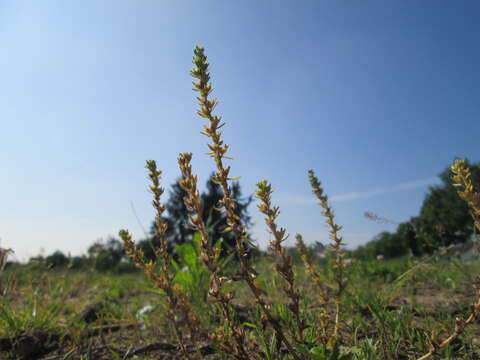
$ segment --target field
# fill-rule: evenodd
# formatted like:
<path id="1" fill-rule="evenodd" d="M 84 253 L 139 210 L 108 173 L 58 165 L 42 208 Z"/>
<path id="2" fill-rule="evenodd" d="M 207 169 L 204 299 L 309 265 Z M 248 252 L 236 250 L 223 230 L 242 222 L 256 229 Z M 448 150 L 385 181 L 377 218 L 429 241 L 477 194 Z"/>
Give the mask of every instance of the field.
<path id="1" fill-rule="evenodd" d="M 2 349 L 11 351 L 12 358 L 21 358 L 22 351 L 26 358 L 53 359 L 175 359 L 181 356 L 170 325 L 164 316 L 167 305 L 164 295 L 154 293 L 150 282 L 142 272 L 121 275 L 49 269 L 41 267 L 21 266 L 6 271 L 3 275 L 4 284 L 0 317 Z M 441 339 L 453 331 L 455 317 L 467 317 L 475 298 L 475 274 L 480 273 L 480 262 L 471 262 L 402 259 L 393 261 L 354 262 L 347 268 L 348 290 L 344 296 L 341 331 L 343 340 L 339 352 L 348 355 L 347 359 L 414 359 L 427 352 L 432 331 L 436 331 Z M 440 352 L 437 358 L 448 359 L 480 359 L 479 324 L 467 327 L 466 332 Z M 320 300 L 315 296 L 318 292 L 309 280 L 297 256 L 294 267 L 302 294 L 304 313 L 314 316 Z M 255 261 L 256 267 L 263 276 L 258 279 L 263 288 L 274 294 L 273 303 L 285 302 L 278 290 L 280 280 L 273 268 L 274 260 L 266 258 Z M 233 303 L 245 324 L 260 324 L 257 307 L 247 292 L 239 290 Z M 207 359 L 223 359 L 205 332 L 196 343 L 188 345 L 194 359 L 193 346 L 199 347 Z M 263 351 L 264 345 L 259 342 L 256 329 L 246 326 L 249 347 Z M 204 327 L 217 328 L 221 323 L 218 319 L 203 317 Z M 214 304 L 207 310 L 200 303 L 196 310 L 215 313 Z M 324 262 L 318 269 L 320 273 L 329 273 Z M 277 311 L 287 317 L 285 307 L 278 307 Z M 8 358 L 9 351 L 3 351 L 0 356 Z M 19 345 L 19 334 L 24 337 Z"/>
<path id="2" fill-rule="evenodd" d="M 455 258 L 439 259 L 432 250 L 428 256 L 398 258 L 394 260 L 359 260 L 345 250 L 340 230 L 324 189 L 312 170 L 308 174 L 313 194 L 318 201 L 329 231 L 330 241 L 328 251 L 320 256 L 305 245 L 300 235 L 296 236 L 296 249 L 286 249 L 283 245 L 288 233 L 275 222 L 280 210 L 273 204 L 271 184 L 265 180 L 258 182 L 256 196 L 271 237 L 268 253 L 252 250 L 247 230 L 238 213 L 238 204 L 233 195 L 230 167 L 225 164 L 229 147 L 222 139 L 222 119 L 212 113 L 218 101 L 210 96 L 213 89 L 203 48 L 197 47 L 194 52 L 193 86 L 198 93 L 199 116 L 208 121 L 201 132 L 211 140 L 208 147 L 216 169 L 212 181 L 221 187 L 223 197 L 216 203 L 216 209 L 226 216 L 226 226 L 222 232 L 232 234 L 234 243 L 224 247 L 218 238 L 212 239 L 211 232 L 202 215 L 203 206 L 197 187 L 197 177 L 191 169 L 192 153 L 179 153 L 178 164 L 183 177 L 178 184 L 188 194 L 182 199 L 189 212 L 190 225 L 196 231 L 192 239 L 172 249 L 166 236 L 168 225 L 164 220 L 163 189 L 161 185 L 161 171 L 152 159 L 146 162 L 155 213 L 154 237 L 157 241 L 153 259 L 149 259 L 127 230 L 120 230 L 119 234 L 126 255 L 125 262 L 142 270 L 119 274 L 108 271 L 101 273 L 87 267 L 80 270 L 55 268 L 41 261 L 7 267 L 0 275 L 0 356 L 15 359 L 220 359 L 314 360 L 480 359 L 480 279 L 480 262 L 462 262 Z M 456 160 L 451 168 L 454 190 L 468 205 L 474 227 L 480 229 L 480 194 L 473 189 L 470 170 L 464 160 Z"/>

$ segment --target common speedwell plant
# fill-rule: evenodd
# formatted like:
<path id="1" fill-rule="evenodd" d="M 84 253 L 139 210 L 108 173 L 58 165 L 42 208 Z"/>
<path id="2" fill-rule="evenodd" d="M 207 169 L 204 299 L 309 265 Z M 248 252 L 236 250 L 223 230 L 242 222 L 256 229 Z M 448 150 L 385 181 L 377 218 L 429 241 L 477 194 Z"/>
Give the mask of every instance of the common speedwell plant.
<path id="1" fill-rule="evenodd" d="M 180 352 L 184 358 L 202 358 L 203 354 L 195 344 L 201 332 L 207 332 L 214 347 L 226 358 L 245 360 L 255 359 L 340 360 L 380 359 L 381 355 L 376 353 L 378 345 L 369 340 L 360 346 L 345 343 L 348 331 L 354 331 L 343 318 L 345 304 L 344 297 L 348 282 L 343 239 L 340 234 L 341 226 L 337 224 L 328 198 L 318 179 L 311 169 L 307 174 L 313 193 L 319 202 L 328 227 L 331 241 L 331 277 L 322 274 L 301 238 L 297 235 L 297 249 L 315 291 L 311 295 L 298 285 L 296 269 L 292 257 L 282 245 L 288 236 L 286 230 L 278 226 L 276 221 L 281 209 L 272 204 L 272 187 L 266 179 L 257 184 L 256 196 L 260 201 L 258 208 L 265 216 L 265 221 L 272 236 L 270 247 L 276 258 L 276 273 L 283 281 L 282 294 L 272 294 L 272 289 L 266 290 L 260 279 L 261 275 L 250 258 L 251 245 L 247 238 L 245 226 L 241 223 L 236 202 L 232 195 L 231 182 L 237 179 L 230 176 L 231 167 L 227 165 L 229 145 L 225 144 L 220 130 L 224 125 L 220 116 L 213 113 L 219 100 L 211 97 L 213 87 L 210 80 L 209 65 L 203 48 L 197 46 L 194 51 L 192 76 L 194 89 L 198 94 L 199 116 L 207 121 L 201 133 L 210 139 L 208 155 L 213 159 L 216 170 L 212 180 L 222 188 L 223 196 L 217 205 L 217 210 L 226 213 L 227 226 L 223 231 L 234 233 L 235 243 L 232 256 L 236 259 L 236 267 L 228 270 L 221 266 L 221 247 L 217 239 L 212 239 L 203 218 L 203 208 L 197 185 L 198 179 L 191 168 L 192 153 L 181 153 L 178 158 L 178 165 L 183 176 L 179 183 L 187 195 L 184 199 L 185 205 L 191 212 L 189 219 L 192 226 L 197 232 L 196 244 L 198 251 L 188 252 L 199 257 L 209 278 L 204 298 L 209 305 L 202 308 L 212 320 L 205 322 L 196 314 L 191 283 L 183 279 L 174 279 L 180 268 L 173 260 L 168 250 L 166 236 L 167 224 L 162 221 L 162 214 L 165 209 L 160 200 L 163 190 L 160 186 L 160 172 L 154 161 L 147 161 L 154 207 L 156 211 L 156 237 L 161 241 L 156 253 L 158 262 L 147 262 L 141 250 L 137 248 L 128 231 L 122 230 L 120 234 L 128 254 L 151 278 L 156 289 L 164 294 L 168 305 L 166 314 L 178 344 Z M 462 161 L 456 161 L 452 167 L 453 179 L 459 190 L 459 194 L 470 206 L 475 225 L 480 229 L 480 195 L 474 191 L 468 170 Z M 480 316 L 480 300 L 476 301 L 469 317 L 464 320 L 457 317 L 454 331 L 442 340 L 434 333 L 430 338 L 429 351 L 417 360 L 426 360 L 449 345 L 463 333 L 467 325 L 477 321 Z M 257 320 L 250 322 L 243 320 L 235 303 L 236 296 L 231 286 L 236 284 L 247 288 L 255 308 L 251 315 Z M 280 304 L 272 303 L 273 295 L 281 295 L 285 300 Z M 308 306 L 312 297 L 320 306 L 313 311 Z M 193 347 L 194 354 L 188 349 Z"/>

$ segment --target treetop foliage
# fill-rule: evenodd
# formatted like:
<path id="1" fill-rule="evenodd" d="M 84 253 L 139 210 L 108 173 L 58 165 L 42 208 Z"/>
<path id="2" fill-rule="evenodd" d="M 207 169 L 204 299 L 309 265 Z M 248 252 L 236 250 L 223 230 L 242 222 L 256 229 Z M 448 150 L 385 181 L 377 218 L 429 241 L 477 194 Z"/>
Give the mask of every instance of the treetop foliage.
<path id="1" fill-rule="evenodd" d="M 417 256 L 431 253 L 440 247 L 465 242 L 474 234 L 474 222 L 466 202 L 458 196 L 457 190 L 452 181 L 452 173 L 450 168 L 446 168 L 439 174 L 441 184 L 430 187 L 424 199 L 418 215 L 405 222 L 399 224 L 394 233 L 382 232 L 364 246 L 360 247 L 355 254 L 359 257 L 375 257 L 382 254 L 386 259 L 410 254 Z M 470 163 L 467 159 L 464 164 L 471 170 L 471 180 L 474 186 L 480 186 L 480 163 Z"/>

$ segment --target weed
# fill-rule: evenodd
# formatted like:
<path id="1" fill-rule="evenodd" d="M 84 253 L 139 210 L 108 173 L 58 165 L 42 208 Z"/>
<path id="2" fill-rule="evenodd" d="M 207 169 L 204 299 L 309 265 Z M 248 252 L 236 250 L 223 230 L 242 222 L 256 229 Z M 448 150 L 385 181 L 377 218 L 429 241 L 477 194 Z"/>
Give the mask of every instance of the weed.
<path id="1" fill-rule="evenodd" d="M 155 271 L 155 263 L 151 261 L 146 262 L 145 257 L 142 250 L 138 249 L 134 243 L 130 234 L 125 230 L 121 230 L 119 234 L 123 241 L 128 255 L 132 258 L 139 267 L 143 269 L 153 282 L 155 287 L 166 294 L 168 302 L 168 306 L 167 316 L 171 324 L 180 347 L 181 352 L 184 358 L 191 358 L 186 347 L 181 329 L 182 323 L 185 323 L 189 330 L 191 338 L 194 339 L 199 333 L 197 316 L 193 313 L 193 309 L 185 293 L 178 287 L 174 286 L 174 276 L 170 269 L 172 259 L 168 249 L 168 244 L 165 235 L 168 226 L 162 219 L 162 214 L 165 209 L 161 204 L 160 199 L 164 191 L 160 186 L 160 181 L 161 171 L 157 170 L 155 161 L 149 159 L 146 164 L 152 184 L 150 187 L 153 197 L 152 205 L 156 211 L 156 226 L 155 235 L 160 241 L 160 245 L 156 250 L 157 259 L 161 260 L 160 267 L 160 271 Z"/>
<path id="2" fill-rule="evenodd" d="M 100 274 L 93 271 L 83 272 L 66 269 L 47 269 L 44 262 L 18 266 L 13 270 L 4 267 L 9 250 L 0 249 L 0 350 L 32 335 L 64 335 L 65 344 L 50 359 L 118 359 L 155 357 L 154 350 L 169 351 L 173 358 L 193 359 L 342 360 L 385 360 L 410 359 L 425 360 L 440 356 L 450 359 L 479 359 L 478 337 L 480 313 L 480 281 L 473 276 L 480 271 L 480 263 L 444 262 L 431 257 L 419 258 L 409 257 L 385 261 L 355 261 L 349 265 L 342 237 L 328 198 L 313 170 L 308 171 L 308 180 L 326 221 L 331 241 L 326 259 L 319 260 L 305 244 L 300 234 L 296 235 L 296 252 L 289 252 L 284 246 L 288 233 L 276 223 L 281 209 L 273 204 L 273 188 L 267 180 L 258 181 L 256 195 L 260 202 L 258 206 L 271 235 L 270 253 L 255 259 L 251 254 L 252 247 L 238 213 L 238 206 L 232 195 L 231 169 L 227 164 L 229 146 L 223 141 L 221 117 L 213 113 L 219 100 L 210 97 L 214 87 L 210 81 L 209 65 L 203 48 L 197 47 L 194 52 L 192 75 L 199 105 L 198 115 L 207 121 L 202 133 L 209 138 L 209 154 L 215 165 L 214 182 L 220 186 L 223 196 L 214 210 L 226 213 L 228 231 L 236 238 L 234 248 L 226 252 L 221 239 L 213 238 L 203 219 L 203 206 L 191 164 L 192 153 L 181 153 L 177 160 L 183 178 L 178 183 L 186 193 L 184 203 L 191 213 L 189 220 L 195 231 L 193 240 L 175 247 L 176 258 L 170 251 L 166 236 L 167 226 L 162 217 L 165 208 L 162 204 L 161 172 L 153 159 L 146 162 L 155 213 L 155 238 L 159 240 L 154 261 L 148 261 L 127 230 L 119 231 L 127 254 L 147 276 L 143 281 L 138 274 Z M 467 202 L 476 228 L 480 231 L 480 194 L 474 190 L 469 170 L 463 160 L 456 160 L 451 168 L 459 196 Z M 93 316 L 84 316 L 78 309 L 95 309 Z M 372 220 L 385 223 L 390 221 L 368 212 Z M 477 281 L 474 294 L 471 285 Z"/>
<path id="3" fill-rule="evenodd" d="M 248 253 L 253 245 L 248 242 L 245 228 L 238 217 L 236 202 L 232 197 L 230 167 L 225 164 L 229 147 L 222 139 L 221 117 L 212 113 L 219 101 L 210 97 L 213 87 L 210 81 L 209 64 L 202 48 L 196 47 L 194 52 L 192 76 L 197 80 L 193 83 L 199 105 L 198 115 L 208 121 L 201 133 L 211 139 L 208 155 L 214 160 L 216 171 L 212 180 L 222 188 L 223 197 L 217 205 L 217 210 L 226 212 L 227 224 L 226 232 L 233 232 L 236 241 L 233 255 L 238 263 L 233 275 L 221 266 L 221 244 L 210 237 L 202 216 L 203 209 L 197 186 L 197 176 L 193 174 L 191 165 L 192 153 L 181 153 L 177 159 L 183 177 L 178 184 L 186 191 L 185 204 L 192 213 L 189 220 L 196 232 L 193 242 L 178 246 L 179 263 L 173 261 L 168 253 L 165 235 L 166 227 L 161 217 L 164 208 L 159 202 L 163 191 L 159 186 L 160 173 L 154 161 L 147 162 L 156 212 L 156 235 L 161 241 L 156 254 L 161 261 L 159 274 L 155 273 L 155 263 L 146 263 L 126 230 L 120 233 L 129 254 L 153 281 L 156 287 L 167 295 L 169 306 L 167 316 L 171 321 L 183 356 L 188 357 L 187 346 L 177 319 L 181 311 L 191 331 L 199 328 L 198 319 L 194 316 L 193 303 L 213 317 L 220 315 L 220 319 L 208 322 L 213 328 L 211 338 L 219 349 L 228 357 L 243 360 L 252 358 L 341 360 L 352 359 L 394 359 L 400 354 L 410 357 L 426 352 L 417 360 L 426 360 L 442 349 L 450 357 L 453 350 L 451 344 L 480 316 L 480 296 L 476 301 L 467 320 L 457 316 L 454 331 L 442 341 L 435 330 L 428 337 L 423 329 L 416 326 L 415 306 L 405 307 L 391 305 L 402 291 L 415 284 L 413 280 L 431 271 L 428 259 L 418 264 L 402 263 L 397 268 L 377 262 L 347 267 L 340 229 L 324 189 L 312 170 L 307 173 L 313 193 L 319 202 L 329 230 L 331 242 L 330 258 L 322 273 L 306 247 L 301 236 L 297 235 L 297 250 L 304 264 L 304 268 L 296 271 L 293 258 L 281 244 L 287 239 L 287 231 L 276 224 L 279 208 L 272 205 L 271 196 L 273 191 L 269 181 L 258 182 L 256 196 L 261 202 L 257 207 L 266 216 L 265 221 L 272 236 L 270 247 L 277 260 L 275 268 L 282 281 L 283 295 L 277 293 L 277 280 L 266 281 L 258 270 L 261 263 L 253 264 Z M 474 192 L 469 173 L 461 160 L 452 165 L 456 186 L 464 189 L 458 193 L 469 204 L 475 225 L 480 229 L 480 195 Z M 243 321 L 234 302 L 236 294 L 228 289 L 235 285 L 238 291 L 244 285 L 253 304 L 252 321 Z M 375 293 L 363 291 L 365 274 L 391 283 L 390 288 Z M 299 285 L 298 271 L 306 271 L 316 289 L 313 298 L 317 301 L 313 311 L 311 291 Z M 369 317 L 369 322 L 359 313 L 348 322 L 343 315 L 354 309 L 363 309 Z M 198 303 L 199 299 L 216 306 L 212 308 Z M 273 302 L 272 298 L 283 296 L 285 301 Z M 377 333 L 375 342 L 371 336 L 372 326 Z M 263 349 L 259 356 L 255 344 Z M 376 220 L 386 220 L 370 215 Z M 196 341 L 192 333 L 190 340 Z M 353 283 L 351 290 L 346 286 Z"/>

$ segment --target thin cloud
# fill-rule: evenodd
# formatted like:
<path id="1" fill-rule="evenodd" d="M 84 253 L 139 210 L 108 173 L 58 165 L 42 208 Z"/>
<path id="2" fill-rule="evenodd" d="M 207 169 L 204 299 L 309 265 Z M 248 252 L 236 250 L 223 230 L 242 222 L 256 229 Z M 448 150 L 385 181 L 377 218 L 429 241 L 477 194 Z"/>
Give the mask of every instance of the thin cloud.
<path id="1" fill-rule="evenodd" d="M 380 188 L 374 190 L 361 192 L 352 192 L 330 196 L 330 200 L 333 202 L 343 202 L 369 198 L 403 191 L 412 190 L 432 185 L 438 184 L 439 180 L 436 176 L 427 178 L 411 181 L 398 184 L 390 187 Z M 314 198 L 309 198 L 294 196 L 281 197 L 283 201 L 307 204 L 312 204 L 318 201 Z"/>
<path id="2" fill-rule="evenodd" d="M 334 202 L 351 201 L 353 200 L 369 198 L 381 195 L 399 192 L 402 191 L 411 190 L 424 187 L 429 185 L 433 185 L 439 182 L 438 178 L 434 177 L 429 178 L 421 179 L 413 181 L 401 183 L 391 187 L 387 188 L 382 188 L 370 191 L 362 192 L 354 192 L 332 196 L 330 201 Z"/>

